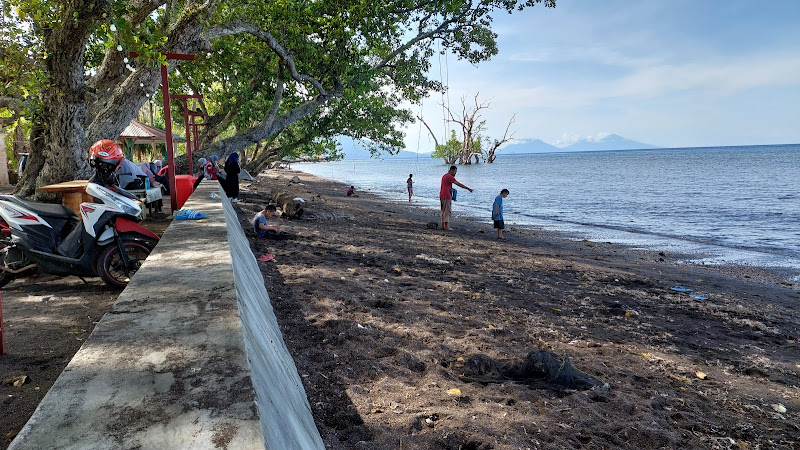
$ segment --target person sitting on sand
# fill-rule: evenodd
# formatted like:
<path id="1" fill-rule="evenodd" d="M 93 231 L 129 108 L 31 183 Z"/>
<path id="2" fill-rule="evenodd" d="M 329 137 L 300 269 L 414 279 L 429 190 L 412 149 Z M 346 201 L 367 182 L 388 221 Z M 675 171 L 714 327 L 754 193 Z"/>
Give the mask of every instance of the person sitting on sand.
<path id="1" fill-rule="evenodd" d="M 351 185 L 345 194 L 349 197 L 354 195 L 355 191 L 355 190 L 354 186 Z"/>
<path id="2" fill-rule="evenodd" d="M 497 235 L 498 239 L 503 239 L 502 235 L 504 227 L 503 210 L 503 199 L 507 197 L 509 193 L 509 189 L 502 189 L 499 195 L 495 199 L 492 209 L 492 217 L 494 228 L 497 229 Z"/>
<path id="3" fill-rule="evenodd" d="M 410 203 L 413 193 L 413 174 L 409 174 L 409 176 L 407 180 L 407 186 L 409 201 Z"/>
<path id="4" fill-rule="evenodd" d="M 276 214 L 277 208 L 273 205 L 266 205 L 264 209 L 255 215 L 253 222 L 255 232 L 261 237 L 269 237 L 270 234 L 277 234 L 279 233 L 277 225 L 270 225 L 267 219 L 272 217 Z"/>
<path id="5" fill-rule="evenodd" d="M 442 178 L 440 192 L 441 220 L 442 229 L 450 231 L 449 222 L 452 212 L 452 202 L 453 198 L 452 193 L 453 184 L 468 190 L 469 192 L 473 192 L 472 189 L 461 183 L 456 180 L 455 175 L 457 172 L 457 168 L 454 164 Z"/>

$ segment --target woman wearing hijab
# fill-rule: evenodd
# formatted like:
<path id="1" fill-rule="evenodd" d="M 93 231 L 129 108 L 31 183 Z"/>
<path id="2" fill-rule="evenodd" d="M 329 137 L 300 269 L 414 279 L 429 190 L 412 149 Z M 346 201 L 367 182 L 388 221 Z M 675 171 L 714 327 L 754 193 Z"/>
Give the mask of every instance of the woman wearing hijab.
<path id="1" fill-rule="evenodd" d="M 238 153 L 234 152 L 227 159 L 224 167 L 226 175 L 226 179 L 224 183 L 221 181 L 222 186 L 225 191 L 227 196 L 231 199 L 231 202 L 236 203 L 238 202 L 239 187 L 239 174 L 241 170 L 239 163 L 239 157 Z"/>
<path id="2" fill-rule="evenodd" d="M 145 162 L 144 162 L 140 164 L 141 169 L 150 181 L 151 186 L 152 185 L 156 182 L 155 178 L 155 174 L 151 171 L 149 163 Z"/>
<path id="3" fill-rule="evenodd" d="M 206 158 L 200 158 L 198 162 L 199 167 L 199 171 L 195 175 L 196 179 L 193 185 L 193 190 L 196 190 L 197 187 L 204 178 L 208 178 L 208 173 L 207 175 L 206 168 L 207 162 Z"/>
<path id="4" fill-rule="evenodd" d="M 211 155 L 207 164 L 206 165 L 206 173 L 209 178 L 213 180 L 218 180 L 219 167 L 218 166 L 219 156 L 215 155 Z"/>
<path id="5" fill-rule="evenodd" d="M 170 195 L 169 186 L 169 180 L 166 172 L 166 168 L 163 168 L 161 160 L 155 160 L 154 165 L 156 170 L 154 172 L 155 176 L 154 177 L 156 181 L 160 183 L 162 188 L 162 192 L 167 195 Z"/>

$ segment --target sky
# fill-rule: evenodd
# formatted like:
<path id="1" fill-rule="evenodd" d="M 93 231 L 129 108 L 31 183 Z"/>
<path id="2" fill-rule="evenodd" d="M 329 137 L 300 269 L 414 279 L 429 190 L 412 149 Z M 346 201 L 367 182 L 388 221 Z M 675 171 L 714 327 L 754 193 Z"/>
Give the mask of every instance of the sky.
<path id="1" fill-rule="evenodd" d="M 765 2 L 746 0 L 558 0 L 556 9 L 537 6 L 512 15 L 496 14 L 493 28 L 498 35 L 499 54 L 476 67 L 451 55 L 434 59 L 431 76 L 448 84 L 449 92 L 444 98 L 436 93 L 411 109 L 423 116 L 441 141 L 446 133 L 441 103 L 460 111 L 462 96 L 472 102 L 476 94 L 492 106 L 481 115 L 487 122 L 489 138 L 501 138 L 510 119 L 517 114 L 511 129 L 517 142 L 535 138 L 562 147 L 583 139 L 596 139 L 612 133 L 640 142 L 663 147 L 688 147 L 800 143 L 800 0 L 773 0 Z M 424 152 L 433 150 L 433 141 L 419 122 L 406 128 L 406 150 Z"/>

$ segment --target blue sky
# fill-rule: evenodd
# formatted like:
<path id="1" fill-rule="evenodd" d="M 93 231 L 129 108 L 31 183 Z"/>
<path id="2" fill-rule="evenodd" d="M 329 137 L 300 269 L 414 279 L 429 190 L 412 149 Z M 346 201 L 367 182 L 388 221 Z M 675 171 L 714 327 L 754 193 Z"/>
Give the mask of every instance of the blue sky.
<path id="1" fill-rule="evenodd" d="M 489 137 L 500 137 L 512 115 L 517 114 L 512 129 L 516 140 L 539 139 L 562 147 L 585 137 L 601 137 L 611 133 L 659 147 L 678 147 L 800 143 L 800 0 L 775 0 L 757 3 L 750 0 L 558 0 L 555 10 L 538 6 L 510 16 L 498 13 L 494 27 L 499 36 L 499 54 L 477 68 L 452 56 L 434 60 L 432 72 L 438 79 L 440 69 L 451 90 L 444 100 L 459 111 L 461 96 L 491 101 L 491 109 L 484 113 Z M 442 140 L 445 133 L 440 95 L 427 98 L 422 105 L 423 116 Z M 407 129 L 407 150 L 431 151 L 434 143 L 417 123 Z"/>

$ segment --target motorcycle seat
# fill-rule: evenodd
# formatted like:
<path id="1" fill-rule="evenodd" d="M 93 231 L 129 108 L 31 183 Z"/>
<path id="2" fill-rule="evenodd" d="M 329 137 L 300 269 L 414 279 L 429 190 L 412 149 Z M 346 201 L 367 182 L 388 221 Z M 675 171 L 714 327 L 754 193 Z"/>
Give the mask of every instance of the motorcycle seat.
<path id="1" fill-rule="evenodd" d="M 46 217 L 67 219 L 72 218 L 77 219 L 77 215 L 65 206 L 60 204 L 43 203 L 28 201 L 16 196 L 6 196 L 6 198 L 19 205 L 37 213 L 41 216 Z"/>

